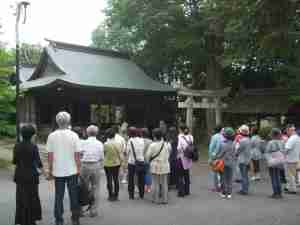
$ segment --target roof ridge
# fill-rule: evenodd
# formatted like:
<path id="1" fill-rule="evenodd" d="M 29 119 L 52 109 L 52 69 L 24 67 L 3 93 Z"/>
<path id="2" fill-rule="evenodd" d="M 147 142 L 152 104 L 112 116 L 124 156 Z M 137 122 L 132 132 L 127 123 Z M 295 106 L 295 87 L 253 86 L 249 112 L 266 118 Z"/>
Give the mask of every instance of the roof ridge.
<path id="1" fill-rule="evenodd" d="M 49 46 L 50 45 L 54 48 L 69 50 L 87 53 L 98 55 L 102 55 L 121 58 L 127 59 L 130 59 L 129 53 L 117 51 L 109 49 L 103 49 L 92 47 L 86 46 L 70 43 L 63 42 L 51 40 L 49 39 L 44 39 L 49 42 Z"/>

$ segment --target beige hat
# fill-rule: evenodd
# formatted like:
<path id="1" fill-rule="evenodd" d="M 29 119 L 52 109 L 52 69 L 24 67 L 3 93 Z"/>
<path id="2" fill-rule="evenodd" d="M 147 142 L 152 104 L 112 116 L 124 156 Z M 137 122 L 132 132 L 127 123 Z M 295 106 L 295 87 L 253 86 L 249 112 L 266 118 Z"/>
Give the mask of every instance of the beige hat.
<path id="1" fill-rule="evenodd" d="M 246 125 L 242 125 L 239 129 L 239 131 L 240 133 L 245 135 L 249 135 L 250 131 L 249 127 Z"/>

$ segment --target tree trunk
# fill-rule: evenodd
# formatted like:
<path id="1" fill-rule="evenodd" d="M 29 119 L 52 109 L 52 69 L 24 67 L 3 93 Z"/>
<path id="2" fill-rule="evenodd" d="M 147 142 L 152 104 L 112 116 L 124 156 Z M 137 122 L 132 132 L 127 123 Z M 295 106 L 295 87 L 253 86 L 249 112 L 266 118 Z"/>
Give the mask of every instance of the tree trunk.
<path id="1" fill-rule="evenodd" d="M 208 60 L 206 72 L 207 72 L 206 88 L 210 90 L 216 90 L 222 88 L 222 84 L 221 80 L 222 76 L 222 67 L 218 59 L 224 52 L 223 41 L 224 26 L 220 19 L 214 19 L 210 25 L 210 29 L 206 37 L 206 48 L 209 55 Z M 209 136 L 213 130 L 216 125 L 216 113 L 214 109 L 209 109 L 206 113 L 207 131 Z"/>

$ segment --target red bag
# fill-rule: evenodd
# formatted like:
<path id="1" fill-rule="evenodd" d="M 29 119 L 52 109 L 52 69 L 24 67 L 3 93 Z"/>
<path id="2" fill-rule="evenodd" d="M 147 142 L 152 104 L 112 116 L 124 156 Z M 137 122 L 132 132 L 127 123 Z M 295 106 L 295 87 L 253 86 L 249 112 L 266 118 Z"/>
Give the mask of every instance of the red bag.
<path id="1" fill-rule="evenodd" d="M 220 159 L 222 160 L 216 160 L 211 163 L 211 167 L 213 171 L 218 172 L 224 172 L 224 160 Z"/>

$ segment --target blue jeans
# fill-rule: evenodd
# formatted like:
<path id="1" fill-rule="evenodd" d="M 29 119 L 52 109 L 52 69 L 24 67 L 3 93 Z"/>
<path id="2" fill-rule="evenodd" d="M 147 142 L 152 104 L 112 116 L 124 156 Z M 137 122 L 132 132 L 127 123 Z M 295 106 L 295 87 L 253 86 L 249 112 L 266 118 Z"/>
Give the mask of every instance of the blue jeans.
<path id="1" fill-rule="evenodd" d="M 241 183 L 242 187 L 241 191 L 247 194 L 248 194 L 249 190 L 249 178 L 248 174 L 249 170 L 249 165 L 241 163 L 242 164 L 239 164 L 240 171 L 241 175 Z"/>
<path id="2" fill-rule="evenodd" d="M 65 184 L 67 184 L 68 191 L 69 195 L 71 212 L 72 212 L 72 220 L 78 220 L 80 215 L 79 192 L 78 194 L 78 175 L 72 175 L 74 176 L 62 177 L 55 177 L 55 202 L 54 215 L 57 223 L 59 222 L 63 222 L 63 215 L 64 209 L 63 204 L 65 189 Z"/>
<path id="3" fill-rule="evenodd" d="M 145 170 L 146 171 L 145 176 L 145 185 L 151 186 L 152 182 L 152 177 L 150 171 L 150 164 L 148 163 L 146 163 L 145 166 L 146 167 Z"/>
<path id="4" fill-rule="evenodd" d="M 229 166 L 225 166 L 224 169 L 224 171 L 221 175 L 222 190 L 223 194 L 227 195 L 231 195 L 232 193 L 233 172 L 233 168 Z"/>
<path id="5" fill-rule="evenodd" d="M 217 190 L 218 188 L 219 190 L 219 178 L 220 174 L 211 170 L 209 173 L 209 180 L 210 178 L 209 186 L 212 186 L 210 187 Z"/>
<path id="6" fill-rule="evenodd" d="M 277 195 L 281 195 L 282 193 L 281 187 L 280 174 L 280 170 L 282 169 L 278 168 L 269 168 L 269 172 L 271 180 L 273 191 L 274 194 Z"/>

